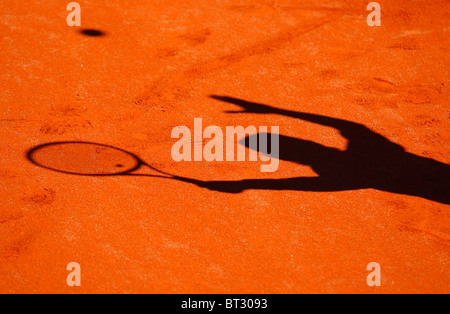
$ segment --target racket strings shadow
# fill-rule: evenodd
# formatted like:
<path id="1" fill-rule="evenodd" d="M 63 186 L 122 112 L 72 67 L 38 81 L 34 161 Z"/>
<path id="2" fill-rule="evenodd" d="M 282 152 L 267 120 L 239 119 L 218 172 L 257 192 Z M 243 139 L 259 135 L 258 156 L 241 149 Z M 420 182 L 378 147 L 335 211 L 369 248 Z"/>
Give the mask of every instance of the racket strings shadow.
<path id="1" fill-rule="evenodd" d="M 28 151 L 26 157 L 30 162 L 37 166 L 60 173 L 73 175 L 98 177 L 119 176 L 136 176 L 172 179 L 176 177 L 166 172 L 157 169 L 134 154 L 119 148 L 103 144 L 88 142 L 72 141 L 66 142 L 53 142 L 37 146 Z M 158 174 L 148 174 L 134 173 L 143 168 L 148 168 Z"/>

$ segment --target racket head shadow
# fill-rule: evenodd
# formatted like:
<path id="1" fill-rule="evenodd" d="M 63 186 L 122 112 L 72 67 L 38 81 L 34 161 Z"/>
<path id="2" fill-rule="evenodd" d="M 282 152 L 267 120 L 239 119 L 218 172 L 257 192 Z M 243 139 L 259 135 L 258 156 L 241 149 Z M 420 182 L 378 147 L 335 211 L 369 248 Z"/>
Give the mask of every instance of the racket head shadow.
<path id="1" fill-rule="evenodd" d="M 114 176 L 127 175 L 139 169 L 144 163 L 140 158 L 133 154 L 122 149 L 107 145 L 89 142 L 72 141 L 70 142 L 56 142 L 44 144 L 33 148 L 27 152 L 27 159 L 35 165 L 56 172 L 67 174 L 83 176 Z"/>

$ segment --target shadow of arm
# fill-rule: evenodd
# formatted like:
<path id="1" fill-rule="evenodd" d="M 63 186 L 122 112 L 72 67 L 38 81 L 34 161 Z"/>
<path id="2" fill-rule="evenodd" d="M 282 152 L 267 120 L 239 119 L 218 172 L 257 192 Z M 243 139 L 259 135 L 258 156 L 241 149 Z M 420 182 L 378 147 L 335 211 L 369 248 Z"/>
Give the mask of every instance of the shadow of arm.
<path id="1" fill-rule="evenodd" d="M 182 181 L 197 185 L 197 186 L 211 190 L 224 193 L 237 194 L 247 190 L 271 190 L 282 191 L 286 190 L 297 191 L 312 191 L 321 192 L 342 191 L 347 190 L 351 187 L 341 186 L 337 186 L 336 182 L 325 180 L 321 177 L 296 177 L 298 178 L 276 179 L 253 179 L 233 181 L 202 181 L 190 179 L 183 179 Z"/>
<path id="2" fill-rule="evenodd" d="M 302 120 L 307 121 L 318 124 L 335 128 L 341 130 L 351 127 L 355 128 L 366 128 L 363 125 L 356 123 L 344 120 L 329 117 L 320 115 L 281 109 L 274 107 L 258 103 L 250 102 L 243 100 L 235 98 L 224 96 L 212 95 L 211 98 L 224 102 L 230 103 L 239 106 L 244 110 L 238 111 L 227 111 L 227 113 L 244 113 L 267 114 L 277 114 Z"/>
<path id="3" fill-rule="evenodd" d="M 352 146 L 363 147 L 369 144 L 379 147 L 381 149 L 387 147 L 397 150 L 404 151 L 403 147 L 390 141 L 381 135 L 372 131 L 364 125 L 354 122 L 349 121 L 316 114 L 286 110 L 258 103 L 250 102 L 240 99 L 225 96 L 211 95 L 211 98 L 236 105 L 244 109 L 240 111 L 228 111 L 226 112 L 231 113 L 276 114 L 309 122 L 336 129 L 340 132 L 342 136 L 349 140 Z"/>

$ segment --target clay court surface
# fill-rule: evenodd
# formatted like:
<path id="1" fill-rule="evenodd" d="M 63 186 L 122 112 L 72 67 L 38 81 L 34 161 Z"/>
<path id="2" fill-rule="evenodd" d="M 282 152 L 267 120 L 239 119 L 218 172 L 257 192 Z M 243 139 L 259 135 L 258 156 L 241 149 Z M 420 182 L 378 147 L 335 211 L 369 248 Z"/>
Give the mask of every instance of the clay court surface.
<path id="1" fill-rule="evenodd" d="M 232 0 L 139 0 L 81 1 L 81 28 L 66 25 L 68 1 L 6 0 L 0 1 L 0 234 L 0 293 L 387 293 L 450 292 L 449 128 L 449 67 L 450 1 L 381 0 L 382 27 L 369 27 L 366 22 L 368 1 Z M 280 167 L 276 173 L 260 173 L 261 162 L 174 162 L 171 155 L 173 127 L 186 125 L 193 130 L 194 118 L 202 118 L 204 126 L 279 126 L 282 138 Z M 34 164 L 25 156 L 33 147 L 54 142 L 94 142 L 128 151 L 155 168 L 193 181 L 189 182 L 144 176 L 155 173 L 143 166 L 132 175 L 106 176 L 81 176 L 52 171 Z M 324 152 L 345 151 L 352 141 L 334 127 L 301 119 L 303 112 L 354 125 L 372 136 L 352 134 L 356 139 L 361 136 L 357 152 L 368 151 L 341 168 L 341 161 Z M 320 187 L 296 185 L 297 180 L 284 188 L 282 179 L 320 176 L 314 165 L 332 174 Z M 368 287 L 366 266 L 373 261 L 381 265 L 382 287 Z M 82 287 L 67 287 L 67 263 L 81 264 Z M 102 31 L 102 37 L 80 33 L 83 28 Z M 65 162 L 49 153 L 47 162 Z M 370 175 L 374 178 L 365 186 L 356 186 Z M 405 162 L 390 155 L 412 157 Z M 324 153 L 311 153 L 310 146 Z"/>

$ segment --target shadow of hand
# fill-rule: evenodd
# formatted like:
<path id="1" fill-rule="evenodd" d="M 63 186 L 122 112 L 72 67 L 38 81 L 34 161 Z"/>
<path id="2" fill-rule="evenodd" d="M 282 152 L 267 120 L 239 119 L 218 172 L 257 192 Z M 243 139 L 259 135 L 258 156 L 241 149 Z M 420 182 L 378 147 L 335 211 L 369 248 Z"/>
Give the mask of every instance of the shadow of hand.
<path id="1" fill-rule="evenodd" d="M 239 114 L 244 113 L 267 114 L 275 113 L 279 113 L 280 110 L 276 108 L 266 105 L 255 103 L 249 102 L 242 100 L 230 97 L 225 96 L 211 95 L 210 97 L 216 100 L 223 101 L 221 102 L 231 103 L 241 107 L 244 110 L 236 111 L 226 111 L 226 113 L 235 113 Z"/>

